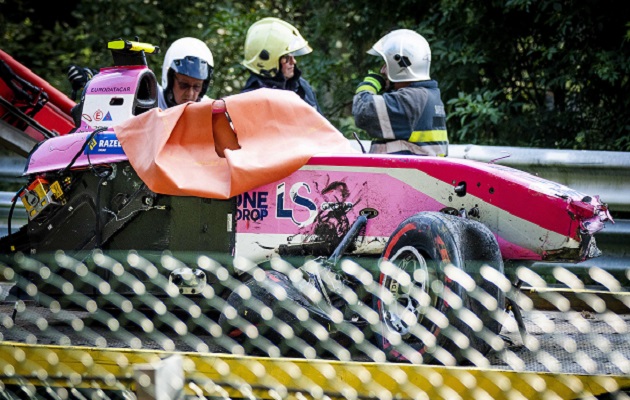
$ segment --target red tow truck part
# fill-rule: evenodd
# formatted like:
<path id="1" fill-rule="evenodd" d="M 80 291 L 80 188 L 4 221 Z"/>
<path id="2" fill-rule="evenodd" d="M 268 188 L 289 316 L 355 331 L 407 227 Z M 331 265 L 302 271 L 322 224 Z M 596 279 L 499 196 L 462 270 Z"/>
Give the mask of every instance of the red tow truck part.
<path id="1" fill-rule="evenodd" d="M 36 144 L 47 138 L 67 134 L 75 127 L 71 114 L 71 110 L 76 104 L 70 98 L 2 50 L 0 50 L 0 142 L 20 154 L 25 155 Z"/>

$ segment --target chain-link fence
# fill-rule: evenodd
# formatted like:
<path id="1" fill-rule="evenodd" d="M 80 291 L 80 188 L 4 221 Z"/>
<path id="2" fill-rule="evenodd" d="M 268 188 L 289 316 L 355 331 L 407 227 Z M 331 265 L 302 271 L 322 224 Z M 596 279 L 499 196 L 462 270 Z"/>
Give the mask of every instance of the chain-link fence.
<path id="1" fill-rule="evenodd" d="M 274 259 L 258 266 L 244 259 L 189 253 L 94 252 L 70 256 L 62 252 L 32 256 L 17 254 L 2 259 L 3 301 L 0 306 L 0 368 L 4 398 L 258 398 L 412 398 L 416 399 L 497 398 L 521 399 L 546 398 L 628 398 L 624 391 L 630 389 L 630 320 L 629 269 L 614 274 L 592 267 L 584 277 L 560 266 L 551 271 L 554 282 L 525 265 L 507 266 L 504 274 L 484 263 L 466 273 L 452 264 L 425 262 L 409 253 L 379 263 L 380 277 L 362 265 L 369 261 L 343 259 L 333 266 L 328 259 Z"/>

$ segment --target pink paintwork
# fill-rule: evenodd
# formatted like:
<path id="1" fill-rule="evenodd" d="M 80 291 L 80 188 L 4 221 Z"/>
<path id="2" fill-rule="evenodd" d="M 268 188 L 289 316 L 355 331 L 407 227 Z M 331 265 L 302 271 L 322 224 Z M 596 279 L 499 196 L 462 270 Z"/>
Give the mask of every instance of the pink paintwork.
<path id="1" fill-rule="evenodd" d="M 97 164 L 120 162 L 128 160 L 112 129 L 115 124 L 133 116 L 134 97 L 138 88 L 138 83 L 143 75 L 150 71 L 146 65 L 136 66 L 111 67 L 103 68 L 90 80 L 86 88 L 85 99 L 82 109 L 81 123 L 75 133 L 46 140 L 29 155 L 28 163 L 25 171 L 25 175 L 66 168 L 80 151 L 81 153 L 71 166 L 75 168 L 82 168 Z M 107 128 L 104 132 L 97 134 L 89 144 L 82 150 L 84 143 L 97 128 Z"/>
<path id="2" fill-rule="evenodd" d="M 37 148 L 33 150 L 29 156 L 24 174 L 27 175 L 63 169 L 69 165 L 76 154 L 80 153 L 80 155 L 72 165 L 73 168 L 84 168 L 90 165 L 113 163 L 127 160 L 127 156 L 125 155 L 116 139 L 113 131 L 109 130 L 95 136 L 90 146 L 86 146 L 86 149 L 82 150 L 82 147 L 92 132 L 84 133 L 77 133 L 51 138 L 41 143 Z"/>
<path id="3" fill-rule="evenodd" d="M 147 66 L 123 66 L 104 68 L 87 83 L 81 109 L 81 122 L 76 132 L 89 132 L 102 127 L 110 128 L 136 115 L 135 107 L 139 89 L 144 78 L 147 74 L 151 75 L 150 81 L 155 83 L 155 77 Z M 143 97 L 153 95 L 157 106 L 157 92 L 151 94 L 143 93 Z"/>
<path id="4" fill-rule="evenodd" d="M 372 253 L 381 250 L 386 240 L 400 222 L 421 211 L 438 211 L 446 208 L 466 210 L 470 218 L 480 220 L 496 234 L 504 259 L 580 261 L 591 256 L 587 244 L 582 241 L 582 232 L 590 235 L 601 228 L 603 222 L 610 217 L 606 208 L 597 198 L 592 198 L 561 185 L 512 168 L 459 159 L 378 155 L 323 155 L 313 157 L 305 167 L 284 179 L 238 196 L 236 252 L 255 259 L 270 257 L 273 251 L 264 251 L 281 245 L 321 240 L 327 235 L 340 236 L 358 216 L 361 210 L 374 210 L 378 215 L 369 220 L 364 235 L 357 240 L 357 253 L 365 252 L 370 245 Z M 466 193 L 458 197 L 454 188 L 465 183 Z M 259 246 L 258 251 L 252 251 L 251 246 Z"/>
<path id="5" fill-rule="evenodd" d="M 112 67 L 102 68 L 99 73 L 91 80 L 85 96 L 100 95 L 110 96 L 114 94 L 135 94 L 137 87 L 137 77 L 142 71 L 148 68 L 145 66 L 126 66 L 122 67 Z"/>

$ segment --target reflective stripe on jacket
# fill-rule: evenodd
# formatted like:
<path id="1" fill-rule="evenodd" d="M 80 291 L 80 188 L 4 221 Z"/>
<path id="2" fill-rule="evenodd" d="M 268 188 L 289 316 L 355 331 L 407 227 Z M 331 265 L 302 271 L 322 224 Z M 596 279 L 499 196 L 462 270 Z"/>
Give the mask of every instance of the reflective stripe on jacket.
<path id="1" fill-rule="evenodd" d="M 363 129 L 374 138 L 385 139 L 380 143 L 402 140 L 409 142 L 413 145 L 388 145 L 392 148 L 402 148 L 415 154 L 420 154 L 438 156 L 446 156 L 448 152 L 448 140 L 444 107 L 436 81 L 413 82 L 406 87 L 378 96 L 367 91 L 358 93 L 353 98 L 353 114 L 357 127 Z M 387 146 L 373 146 L 373 149 L 388 149 Z"/>

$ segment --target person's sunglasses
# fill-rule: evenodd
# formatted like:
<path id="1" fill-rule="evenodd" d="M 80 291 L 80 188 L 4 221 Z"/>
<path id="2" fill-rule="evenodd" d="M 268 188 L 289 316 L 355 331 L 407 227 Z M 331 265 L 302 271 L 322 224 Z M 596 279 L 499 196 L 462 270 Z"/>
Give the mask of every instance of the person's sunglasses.
<path id="1" fill-rule="evenodd" d="M 186 82 L 182 81 L 181 81 L 175 77 L 175 82 L 176 80 L 179 89 L 183 91 L 187 91 L 191 89 L 195 92 L 198 93 L 202 90 L 202 84 L 196 84 L 192 85 Z"/>

